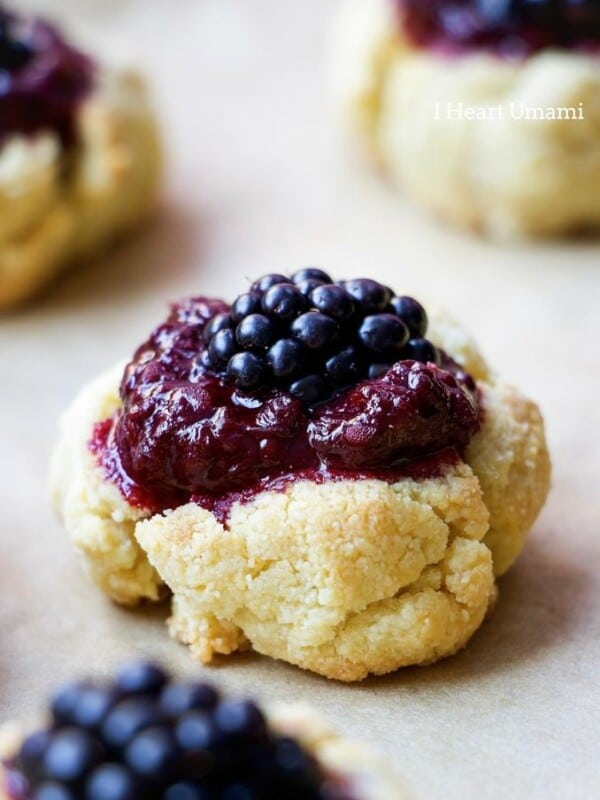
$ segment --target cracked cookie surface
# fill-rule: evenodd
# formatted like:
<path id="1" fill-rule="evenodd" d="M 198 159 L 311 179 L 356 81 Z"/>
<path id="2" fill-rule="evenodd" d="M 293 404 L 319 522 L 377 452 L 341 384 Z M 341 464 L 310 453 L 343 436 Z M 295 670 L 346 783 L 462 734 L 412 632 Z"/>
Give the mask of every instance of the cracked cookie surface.
<path id="1" fill-rule="evenodd" d="M 339 680 L 360 680 L 370 673 L 381 674 L 407 664 L 426 663 L 452 653 L 463 646 L 482 621 L 494 590 L 491 552 L 480 542 L 488 528 L 488 517 L 475 476 L 465 464 L 448 470 L 441 478 L 422 481 L 407 480 L 394 484 L 365 480 L 322 484 L 301 481 L 278 493 L 264 492 L 253 502 L 233 507 L 226 530 L 210 513 L 191 503 L 137 525 L 136 538 L 174 594 L 171 632 L 205 662 L 219 652 L 228 653 L 249 642 L 255 650 Z"/>

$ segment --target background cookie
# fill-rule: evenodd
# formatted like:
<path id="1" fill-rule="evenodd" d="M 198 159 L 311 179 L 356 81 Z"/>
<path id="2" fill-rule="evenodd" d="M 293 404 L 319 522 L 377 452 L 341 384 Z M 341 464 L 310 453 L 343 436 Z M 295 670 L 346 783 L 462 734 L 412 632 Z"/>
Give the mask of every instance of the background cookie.
<path id="1" fill-rule="evenodd" d="M 444 54 L 442 48 L 418 46 L 407 32 L 401 13 L 402 3 L 391 0 L 349 0 L 342 7 L 336 37 L 335 58 L 336 92 L 345 117 L 390 175 L 416 201 L 447 220 L 499 236 L 561 234 L 587 228 L 597 228 L 600 222 L 600 151 L 595 133 L 600 123 L 600 67 L 594 53 L 548 47 L 520 58 L 499 57 L 490 46 L 466 46 L 464 52 Z M 562 118 L 527 118 L 527 113 L 536 114 L 542 109 L 563 109 Z M 464 118 L 459 115 L 480 107 L 492 109 L 488 118 Z"/>
<path id="2" fill-rule="evenodd" d="M 155 207 L 160 168 L 160 149 L 157 129 L 141 77 L 131 69 L 111 66 L 109 62 L 93 64 L 88 57 L 70 48 L 54 29 L 41 22 L 32 22 L 33 40 L 39 49 L 24 66 L 24 78 L 19 72 L 12 90 L 3 96 L 4 119 L 0 133 L 0 308 L 9 307 L 32 297 L 68 265 L 88 259 L 141 223 Z M 69 59 L 68 67 L 81 83 L 74 97 L 63 97 L 60 83 L 55 87 L 51 57 Z M 42 107 L 38 118 L 30 119 L 26 91 L 31 105 Z M 20 88 L 20 82 L 28 81 L 26 90 Z M 45 101 L 49 93 L 53 101 Z"/>

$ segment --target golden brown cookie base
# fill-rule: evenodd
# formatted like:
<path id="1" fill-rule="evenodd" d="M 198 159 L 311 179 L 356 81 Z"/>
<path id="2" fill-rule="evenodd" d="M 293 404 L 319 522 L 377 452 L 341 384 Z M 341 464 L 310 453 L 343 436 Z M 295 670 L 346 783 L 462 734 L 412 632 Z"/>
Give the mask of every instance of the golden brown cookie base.
<path id="1" fill-rule="evenodd" d="M 192 503 L 138 524 L 135 536 L 173 593 L 172 635 L 190 645 L 195 656 L 208 663 L 215 653 L 229 653 L 249 641 L 255 650 L 338 680 L 355 681 L 372 674 L 384 674 L 405 665 L 432 662 L 461 648 L 481 623 L 494 589 L 491 553 L 480 541 L 489 523 L 476 478 L 465 464 L 448 469 L 442 477 L 423 481 L 404 480 L 392 485 L 376 480 L 343 481 L 318 485 L 308 481 L 294 483 L 284 492 L 260 494 L 253 502 L 233 506 L 227 530 L 208 512 Z"/>

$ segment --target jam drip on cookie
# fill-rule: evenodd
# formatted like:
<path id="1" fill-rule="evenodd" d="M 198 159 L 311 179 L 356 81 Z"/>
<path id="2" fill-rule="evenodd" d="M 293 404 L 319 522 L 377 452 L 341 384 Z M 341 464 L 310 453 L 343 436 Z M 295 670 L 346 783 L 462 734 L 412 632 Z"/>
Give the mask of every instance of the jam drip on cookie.
<path id="1" fill-rule="evenodd" d="M 407 36 L 418 46 L 449 52 L 481 48 L 491 50 L 501 55 L 522 57 L 545 48 L 554 47 L 598 52 L 600 45 L 600 2 L 596 0 L 396 0 Z"/>
<path id="2" fill-rule="evenodd" d="M 291 276 L 269 275 L 256 282 L 230 306 L 221 301 L 195 297 L 173 306 L 170 316 L 139 349 L 125 371 L 120 390 L 122 405 L 114 418 L 97 424 L 91 444 L 108 478 L 116 482 L 129 503 L 156 511 L 192 500 L 224 517 L 229 503 L 268 488 L 280 488 L 301 477 L 317 481 L 371 477 L 393 481 L 402 476 L 430 477 L 461 454 L 480 425 L 476 383 L 462 368 L 425 338 L 428 318 L 422 306 L 412 298 L 398 296 L 380 283 L 366 279 L 334 283 L 322 270 L 308 269 Z"/>
<path id="3" fill-rule="evenodd" d="M 261 710 L 254 701 L 223 698 L 209 683 L 174 683 L 162 669 L 152 663 L 140 662 L 125 666 L 112 681 L 102 684 L 83 681 L 64 686 L 52 700 L 48 726 L 29 735 L 5 770 L 5 789 L 12 800 L 283 800 L 359 800 L 340 776 L 327 773 L 313 756 L 297 741 L 274 731 Z"/>
<path id="4" fill-rule="evenodd" d="M 0 143 L 14 133 L 29 135 L 45 130 L 55 131 L 65 145 L 71 143 L 75 136 L 75 113 L 79 104 L 92 88 L 94 80 L 94 65 L 88 57 L 72 47 L 52 25 L 42 20 L 28 18 L 8 11 L 0 6 Z"/>

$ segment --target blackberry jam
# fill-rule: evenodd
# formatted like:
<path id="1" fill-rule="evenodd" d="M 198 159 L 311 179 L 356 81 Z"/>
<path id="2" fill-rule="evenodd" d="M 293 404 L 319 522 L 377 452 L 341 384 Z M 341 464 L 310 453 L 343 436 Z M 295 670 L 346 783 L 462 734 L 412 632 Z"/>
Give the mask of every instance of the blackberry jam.
<path id="1" fill-rule="evenodd" d="M 598 52 L 600 45 L 600 2 L 596 0 L 396 0 L 403 23 L 403 27 L 409 38 L 416 46 L 449 52 L 459 52 L 472 49 L 485 49 L 507 56 L 525 56 L 545 48 L 553 47 Z"/>
<path id="2" fill-rule="evenodd" d="M 64 144 L 70 144 L 75 138 L 75 113 L 78 106 L 91 90 L 94 82 L 94 65 L 88 57 L 70 45 L 58 30 L 46 21 L 21 15 L 0 7 L 0 143 L 12 134 L 31 135 L 47 129 L 56 132 Z"/>

